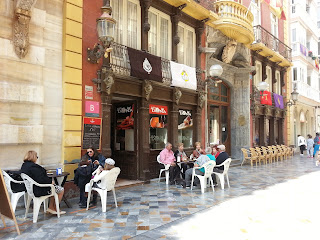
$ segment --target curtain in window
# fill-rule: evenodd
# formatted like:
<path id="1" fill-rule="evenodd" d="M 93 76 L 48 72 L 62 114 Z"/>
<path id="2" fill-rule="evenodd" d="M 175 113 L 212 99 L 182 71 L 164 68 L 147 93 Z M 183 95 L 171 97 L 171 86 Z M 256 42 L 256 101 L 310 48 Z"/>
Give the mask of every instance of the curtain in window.
<path id="1" fill-rule="evenodd" d="M 123 4 L 123 0 L 113 0 L 111 1 L 112 11 L 112 16 L 116 21 L 117 22 L 115 26 L 115 36 L 114 41 L 121 44 L 123 43 Z"/>
<path id="2" fill-rule="evenodd" d="M 178 59 L 177 59 L 179 63 L 184 64 L 185 64 L 184 59 L 184 28 L 180 26 L 178 26 L 178 35 L 180 39 L 180 41 L 178 45 Z"/>
<path id="3" fill-rule="evenodd" d="M 168 51 L 170 51 L 169 46 L 168 47 L 169 41 L 168 36 L 169 31 L 168 27 L 169 23 L 167 19 L 161 18 L 160 27 L 160 57 L 162 57 L 168 59 Z"/>
<path id="4" fill-rule="evenodd" d="M 128 28 L 127 31 L 127 46 L 137 49 L 137 21 L 138 23 L 137 15 L 137 4 L 128 1 L 127 10 L 128 15 L 127 24 Z"/>
<path id="5" fill-rule="evenodd" d="M 149 45 L 148 47 L 149 53 L 156 55 L 157 55 L 157 15 L 151 12 L 149 12 L 149 19 L 150 29 L 148 35 L 149 41 Z"/>
<path id="6" fill-rule="evenodd" d="M 194 54 L 193 43 L 193 33 L 191 31 L 187 31 L 187 38 L 186 42 L 187 41 L 185 50 L 186 54 L 186 58 L 185 63 L 186 65 L 194 67 L 194 66 L 193 62 L 194 64 L 193 58 Z"/>

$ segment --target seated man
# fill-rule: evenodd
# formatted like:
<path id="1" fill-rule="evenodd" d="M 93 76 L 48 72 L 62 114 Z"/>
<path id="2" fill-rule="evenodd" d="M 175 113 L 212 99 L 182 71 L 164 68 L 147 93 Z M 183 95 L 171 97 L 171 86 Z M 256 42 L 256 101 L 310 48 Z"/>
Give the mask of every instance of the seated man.
<path id="1" fill-rule="evenodd" d="M 229 158 L 229 156 L 225 151 L 225 145 L 218 145 L 217 148 L 219 152 L 219 154 L 217 158 L 216 159 L 216 165 L 218 165 L 222 164 L 225 160 Z M 224 169 L 224 166 L 220 166 L 222 167 L 215 167 L 213 170 L 213 172 L 223 173 Z M 213 174 L 211 175 L 213 180 L 214 184 L 217 184 L 216 180 L 216 176 L 217 175 Z"/>
<path id="2" fill-rule="evenodd" d="M 194 167 L 200 167 L 207 162 L 211 160 L 213 160 L 214 162 L 215 159 L 213 155 L 211 155 L 211 149 L 212 148 L 208 147 L 206 148 L 206 152 L 200 155 L 196 161 L 194 165 Z M 192 174 L 193 170 L 192 168 L 191 168 L 187 170 L 185 174 L 186 187 L 190 187 L 191 183 Z M 195 172 L 196 174 L 204 176 L 204 168 L 200 168 L 202 169 L 196 169 Z"/>
<path id="3" fill-rule="evenodd" d="M 165 149 L 163 149 L 160 153 L 160 162 L 162 162 L 164 164 L 170 164 L 169 173 L 169 177 L 170 185 L 173 185 L 175 182 L 176 178 L 180 177 L 180 171 L 181 171 L 179 167 L 175 162 L 176 159 L 172 150 L 172 144 L 168 142 L 167 143 Z"/>

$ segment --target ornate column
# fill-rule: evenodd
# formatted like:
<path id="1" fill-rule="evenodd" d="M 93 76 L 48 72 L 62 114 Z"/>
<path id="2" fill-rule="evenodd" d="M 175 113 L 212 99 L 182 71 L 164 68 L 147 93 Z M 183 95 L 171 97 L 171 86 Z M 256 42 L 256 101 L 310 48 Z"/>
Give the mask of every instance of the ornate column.
<path id="1" fill-rule="evenodd" d="M 139 122 L 138 123 L 138 134 L 139 150 L 140 156 L 137 157 L 140 159 L 139 170 L 139 179 L 141 179 L 145 181 L 150 179 L 150 164 L 149 157 L 150 153 L 149 136 L 149 99 L 150 99 L 153 88 L 150 81 L 145 80 L 142 86 L 144 88 L 142 89 L 143 97 L 141 100 L 141 103 L 139 107 L 138 116 L 137 118 Z"/>
<path id="2" fill-rule="evenodd" d="M 174 89 L 173 100 L 171 115 L 171 123 L 172 121 L 171 127 L 172 125 L 171 134 L 171 141 L 174 147 L 176 147 L 178 143 L 178 116 L 179 104 L 182 93 L 180 89 L 175 87 Z"/>
<path id="3" fill-rule="evenodd" d="M 148 11 L 151 5 L 152 1 L 153 0 L 140 0 L 141 12 L 142 27 L 141 36 L 141 50 L 149 51 L 148 50 L 148 33 L 150 29 L 150 25 L 148 21 Z"/>
<path id="4" fill-rule="evenodd" d="M 195 115 L 194 120 L 194 125 L 195 123 L 194 130 L 194 142 L 200 141 L 201 143 L 202 135 L 202 128 L 201 124 L 202 114 L 203 107 L 205 107 L 206 97 L 206 92 L 202 91 L 199 91 L 198 94 L 198 106 L 197 106 Z M 206 119 L 205 120 L 206 122 Z"/>
<path id="5" fill-rule="evenodd" d="M 196 68 L 202 69 L 201 68 L 201 51 L 202 47 L 201 43 L 201 39 L 204 29 L 204 24 L 203 22 L 199 22 L 198 27 L 196 29 L 196 47 L 197 45 L 196 52 Z"/>
<path id="6" fill-rule="evenodd" d="M 180 40 L 180 39 L 178 35 L 178 24 L 181 18 L 182 13 L 181 10 L 187 5 L 185 4 L 184 4 L 175 9 L 177 10 L 175 12 L 172 16 L 171 14 L 172 30 L 172 59 L 173 61 L 177 61 L 177 54 L 178 50 L 177 45 L 179 44 Z"/>
<path id="7" fill-rule="evenodd" d="M 260 126 L 259 141 L 261 146 L 265 146 L 267 145 L 266 142 L 266 130 L 265 132 L 266 121 L 267 117 L 264 115 L 263 114 L 260 118 Z"/>
<path id="8" fill-rule="evenodd" d="M 275 143 L 275 120 L 276 122 L 275 117 L 270 117 L 269 120 L 269 145 L 274 145 Z"/>

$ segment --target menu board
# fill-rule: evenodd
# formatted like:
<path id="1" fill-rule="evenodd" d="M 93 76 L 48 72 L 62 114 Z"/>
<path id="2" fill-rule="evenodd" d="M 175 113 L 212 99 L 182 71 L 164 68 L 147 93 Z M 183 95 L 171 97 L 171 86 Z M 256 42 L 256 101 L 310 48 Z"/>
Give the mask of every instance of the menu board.
<path id="1" fill-rule="evenodd" d="M 179 109 L 178 122 L 178 129 L 185 129 L 193 126 L 192 111 L 193 110 L 189 110 Z"/>
<path id="2" fill-rule="evenodd" d="M 101 127 L 102 119 L 100 118 L 94 118 L 84 117 L 84 121 L 83 136 L 82 149 L 86 149 L 90 147 L 91 146 L 98 150 L 100 149 L 101 135 Z"/>
<path id="3" fill-rule="evenodd" d="M 168 108 L 167 106 L 153 105 L 149 105 L 150 123 L 150 127 L 153 128 L 166 128 L 167 126 L 167 122 Z"/>

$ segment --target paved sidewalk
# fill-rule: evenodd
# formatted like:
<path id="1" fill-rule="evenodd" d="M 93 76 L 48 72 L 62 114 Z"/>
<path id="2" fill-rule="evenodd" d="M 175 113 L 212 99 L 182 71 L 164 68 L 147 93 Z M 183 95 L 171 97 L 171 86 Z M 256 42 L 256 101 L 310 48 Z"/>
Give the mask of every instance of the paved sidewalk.
<path id="1" fill-rule="evenodd" d="M 54 216 L 40 212 L 37 224 L 32 224 L 32 214 L 30 213 L 27 220 L 22 219 L 23 215 L 23 209 L 17 210 L 17 216 L 22 234 L 18 238 L 13 227 L 4 228 L 0 224 L 0 239 L 129 239 L 194 239 L 198 237 L 205 239 L 272 239 L 320 239 L 307 237 L 308 232 L 315 232 L 319 216 L 318 206 L 320 191 L 317 182 L 320 177 L 320 168 L 315 167 L 313 159 L 296 157 L 281 162 L 253 167 L 246 165 L 239 167 L 230 168 L 229 175 L 231 188 L 223 190 L 217 186 L 214 193 L 209 189 L 202 195 L 199 186 L 193 190 L 172 186 L 166 186 L 164 182 L 159 183 L 155 182 L 141 186 L 137 186 L 118 190 L 116 193 L 119 207 L 115 208 L 112 195 L 108 197 L 107 213 L 101 213 L 101 205 L 88 211 L 78 208 L 75 198 L 72 209 L 65 209 L 62 203 L 62 208 L 68 212 L 59 219 Z M 285 236 L 277 237 L 285 232 Z"/>

